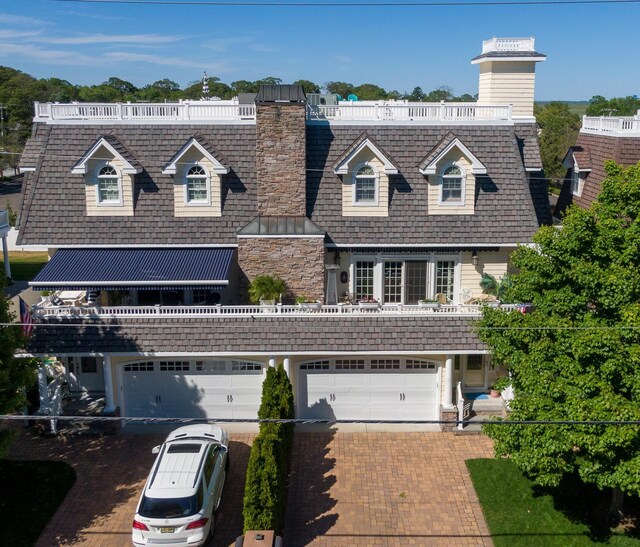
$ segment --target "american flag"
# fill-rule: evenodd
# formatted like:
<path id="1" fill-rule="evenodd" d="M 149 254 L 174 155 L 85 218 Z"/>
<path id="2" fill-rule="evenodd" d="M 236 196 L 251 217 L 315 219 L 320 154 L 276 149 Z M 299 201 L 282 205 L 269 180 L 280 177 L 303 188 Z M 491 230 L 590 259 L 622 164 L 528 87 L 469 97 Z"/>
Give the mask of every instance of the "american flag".
<path id="1" fill-rule="evenodd" d="M 23 299 L 19 296 L 20 317 L 20 321 L 22 325 L 22 331 L 24 336 L 28 337 L 33 333 L 34 324 L 29 307 Z"/>

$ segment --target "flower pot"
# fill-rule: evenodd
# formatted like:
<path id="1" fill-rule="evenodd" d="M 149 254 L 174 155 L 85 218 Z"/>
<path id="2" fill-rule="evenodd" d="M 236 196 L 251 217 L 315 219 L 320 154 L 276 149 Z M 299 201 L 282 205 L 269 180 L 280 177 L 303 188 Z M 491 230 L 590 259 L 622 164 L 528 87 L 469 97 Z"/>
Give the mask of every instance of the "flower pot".
<path id="1" fill-rule="evenodd" d="M 376 310 L 380 308 L 380 303 L 378 302 L 366 302 L 360 301 L 359 300 L 358 305 L 361 309 L 370 310 Z"/>
<path id="2" fill-rule="evenodd" d="M 302 303 L 298 303 L 298 307 L 303 310 L 320 310 L 322 305 L 321 302 L 300 302 Z"/>
<path id="3" fill-rule="evenodd" d="M 418 300 L 418 305 L 420 308 L 435 309 L 440 307 L 440 303 L 436 301 L 432 301 Z"/>

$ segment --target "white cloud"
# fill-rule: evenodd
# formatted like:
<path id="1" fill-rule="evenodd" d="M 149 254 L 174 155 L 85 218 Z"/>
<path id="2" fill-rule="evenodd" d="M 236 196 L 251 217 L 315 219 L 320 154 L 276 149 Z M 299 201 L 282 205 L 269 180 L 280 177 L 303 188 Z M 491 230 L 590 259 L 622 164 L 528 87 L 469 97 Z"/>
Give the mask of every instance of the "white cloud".
<path id="1" fill-rule="evenodd" d="M 277 51 L 272 47 L 258 42 L 253 38 L 245 36 L 232 37 L 220 38 L 206 41 L 201 44 L 202 47 L 219 52 L 225 52 L 234 49 L 241 49 L 243 48 L 261 52 L 270 52 Z"/>
<path id="2" fill-rule="evenodd" d="M 91 66 L 96 64 L 96 59 L 79 53 L 74 51 L 67 51 L 44 49 L 27 44 L 16 44 L 0 43 L 0 57 L 17 56 L 21 56 L 44 64 L 65 65 L 87 65 Z"/>
<path id="3" fill-rule="evenodd" d="M 93 34 L 71 37 L 60 37 L 56 38 L 46 37 L 38 37 L 33 40 L 37 42 L 59 45 L 110 44 L 111 43 L 126 44 L 160 44 L 176 42 L 185 39 L 180 36 L 171 36 L 151 34 L 133 35 L 115 35 Z"/>
<path id="4" fill-rule="evenodd" d="M 15 25 L 40 26 L 47 25 L 50 23 L 48 21 L 42 20 L 35 18 L 23 16 L 19 16 L 5 13 L 0 13 L 0 20 L 4 24 Z"/>
<path id="5" fill-rule="evenodd" d="M 333 57 L 335 61 L 341 63 L 350 63 L 352 62 L 352 58 L 342 55 L 337 55 Z"/>
<path id="6" fill-rule="evenodd" d="M 223 65 L 213 66 L 206 62 L 199 62 L 183 58 L 127 52 L 109 52 L 103 56 L 116 61 L 133 62 L 148 63 L 161 65 L 176 66 L 185 68 L 206 69 L 211 72 L 219 72 L 227 69 Z"/>
<path id="7" fill-rule="evenodd" d="M 27 32 L 11 30 L 0 29 L 0 39 L 30 38 L 36 36 L 40 33 L 38 32 Z"/>

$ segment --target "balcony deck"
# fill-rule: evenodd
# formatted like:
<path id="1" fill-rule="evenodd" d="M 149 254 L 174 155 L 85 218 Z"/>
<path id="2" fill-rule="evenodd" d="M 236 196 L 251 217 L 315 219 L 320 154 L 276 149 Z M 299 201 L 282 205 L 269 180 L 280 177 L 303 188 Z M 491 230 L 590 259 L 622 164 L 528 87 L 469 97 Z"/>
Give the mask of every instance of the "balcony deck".
<path id="1" fill-rule="evenodd" d="M 85 319 L 130 317 L 151 318 L 183 317 L 187 318 L 202 317 L 263 317 L 267 315 L 271 317 L 316 316 L 320 317 L 335 316 L 345 317 L 380 316 L 392 317 L 403 316 L 458 316 L 479 317 L 484 306 L 479 304 L 442 305 L 437 308 L 427 308 L 415 305 L 388 304 L 377 306 L 362 307 L 358 305 L 326 305 L 313 309 L 305 308 L 295 305 L 277 305 L 271 306 L 151 306 L 35 306 L 32 311 L 34 316 L 44 319 L 51 317 L 74 317 Z M 521 310 L 523 305 L 515 304 L 504 304 L 499 307 L 508 311 L 516 309 Z"/>
<path id="2" fill-rule="evenodd" d="M 256 114 L 255 104 L 240 104 L 236 99 L 231 100 L 183 101 L 176 103 L 75 103 L 65 104 L 36 102 L 34 122 L 53 124 L 204 124 L 255 124 Z M 337 105 L 307 105 L 307 123 L 334 123 L 338 124 L 359 123 L 432 124 L 454 123 L 459 124 L 513 123 L 511 105 L 492 105 L 472 103 L 413 103 L 406 101 L 342 101 Z"/>

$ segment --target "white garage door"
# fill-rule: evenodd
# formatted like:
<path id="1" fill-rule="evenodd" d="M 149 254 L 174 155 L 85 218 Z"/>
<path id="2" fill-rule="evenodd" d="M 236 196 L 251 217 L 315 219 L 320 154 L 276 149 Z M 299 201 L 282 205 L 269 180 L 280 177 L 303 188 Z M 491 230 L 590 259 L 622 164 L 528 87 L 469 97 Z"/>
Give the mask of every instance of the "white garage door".
<path id="1" fill-rule="evenodd" d="M 126 416 L 151 417 L 206 418 L 210 419 L 223 418 L 256 418 L 260 402 L 263 376 L 261 363 L 230 360 L 226 361 L 147 361 L 123 365 L 123 384 L 124 412 Z"/>
<path id="2" fill-rule="evenodd" d="M 298 410 L 301 418 L 318 419 L 373 420 L 377 419 L 396 420 L 429 420 L 438 418 L 438 363 L 434 361 L 411 359 L 341 359 L 337 360 L 323 360 L 300 364 L 298 376 Z"/>

